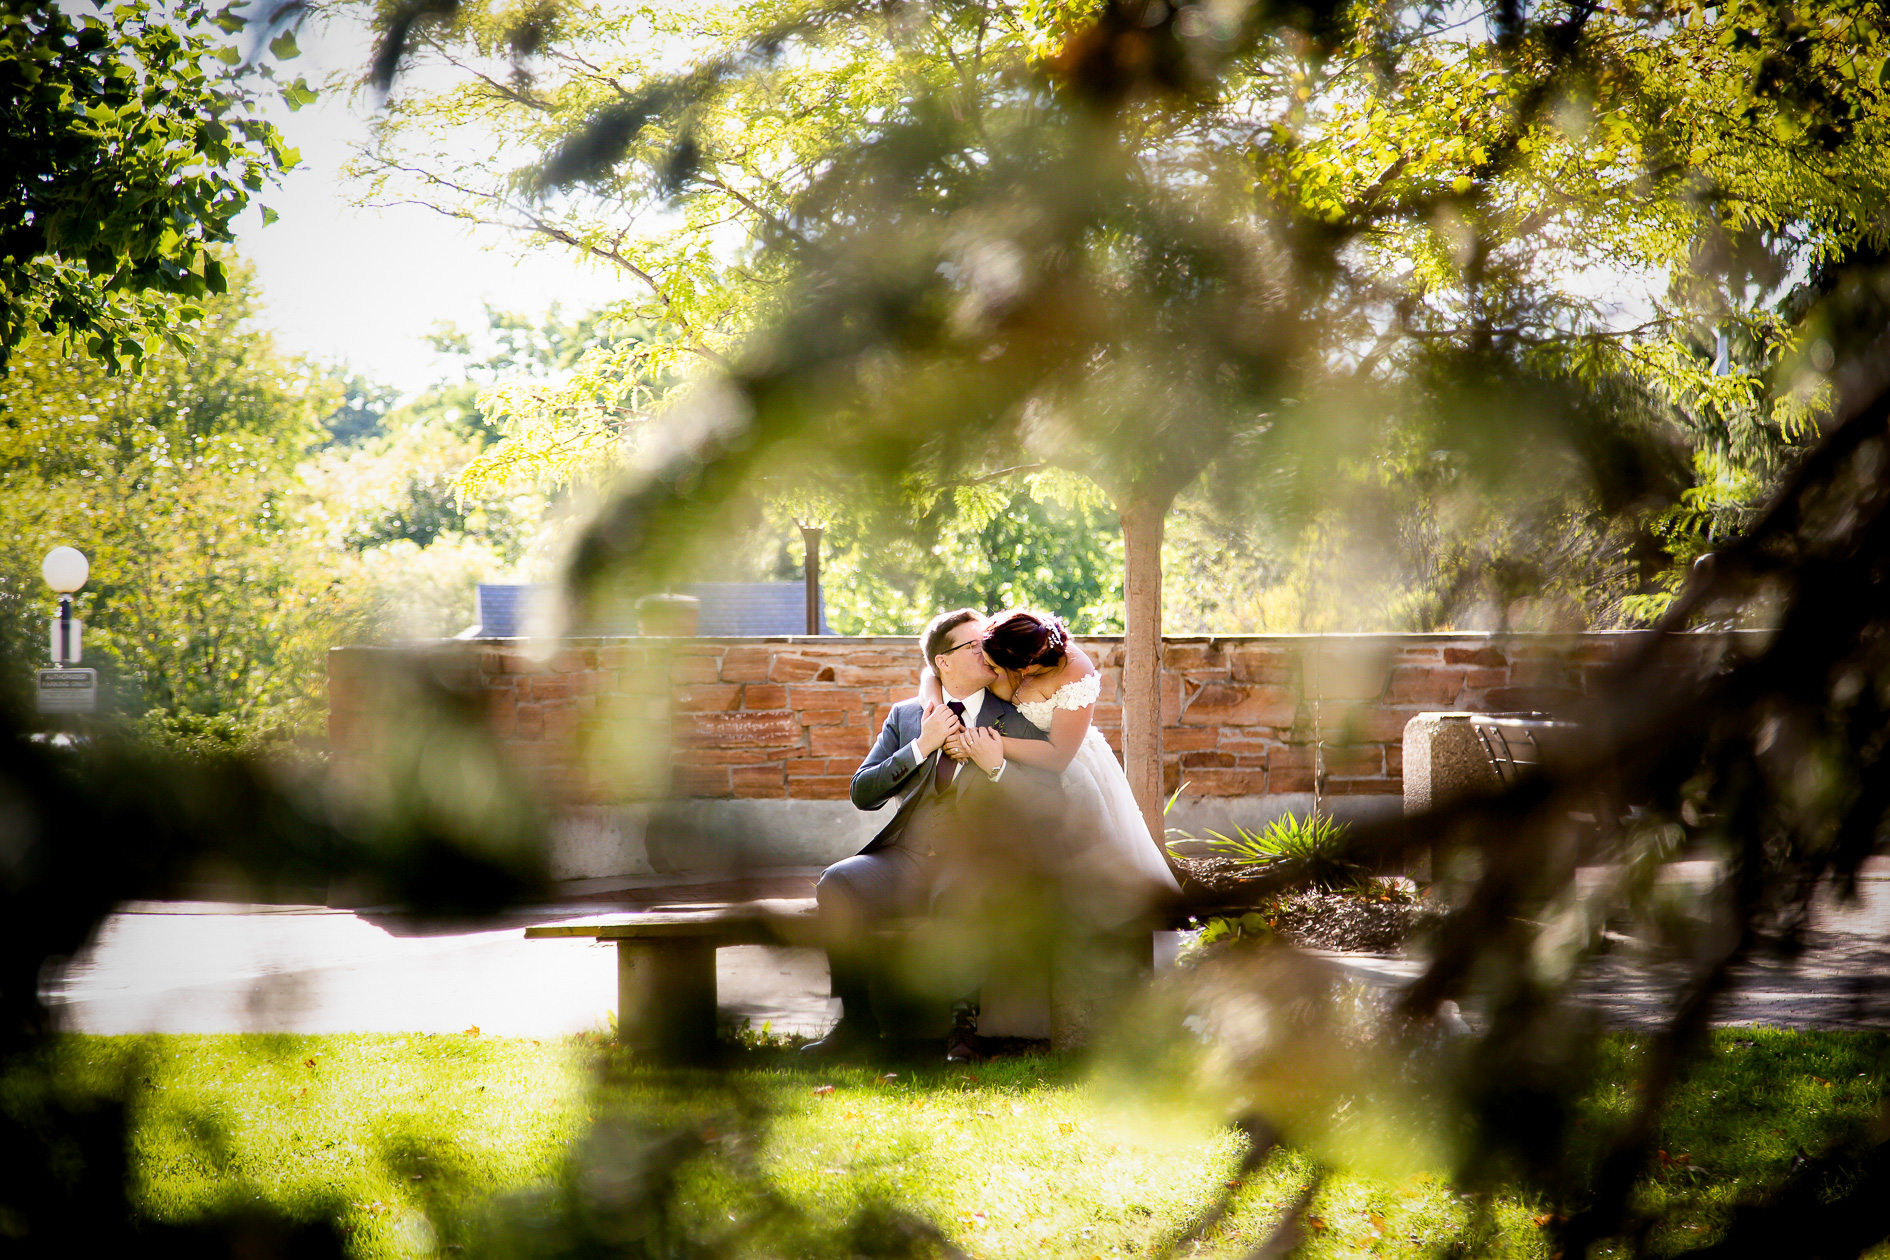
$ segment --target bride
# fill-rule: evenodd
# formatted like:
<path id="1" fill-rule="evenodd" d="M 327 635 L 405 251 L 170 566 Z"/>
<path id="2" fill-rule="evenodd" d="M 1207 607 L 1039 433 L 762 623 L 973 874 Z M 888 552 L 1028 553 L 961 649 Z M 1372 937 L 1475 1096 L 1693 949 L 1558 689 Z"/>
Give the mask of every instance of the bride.
<path id="1" fill-rule="evenodd" d="M 1071 642 L 1067 626 L 1056 615 L 1019 610 L 998 613 L 987 625 L 982 638 L 984 655 L 999 675 L 988 690 L 1011 702 L 1025 719 L 1048 734 L 1048 741 L 1018 739 L 972 729 L 956 737 L 947 750 L 961 755 L 969 738 L 1002 738 L 1004 758 L 1062 775 L 1065 798 L 1074 806 L 1072 824 L 1092 834 L 1099 875 L 1115 885 L 1135 887 L 1144 901 L 1180 893 L 1178 885 L 1144 820 L 1120 762 L 1092 720 L 1101 685 L 1101 674 L 1082 649 Z M 920 694 L 928 711 L 943 699 L 937 678 L 927 669 L 922 676 Z"/>

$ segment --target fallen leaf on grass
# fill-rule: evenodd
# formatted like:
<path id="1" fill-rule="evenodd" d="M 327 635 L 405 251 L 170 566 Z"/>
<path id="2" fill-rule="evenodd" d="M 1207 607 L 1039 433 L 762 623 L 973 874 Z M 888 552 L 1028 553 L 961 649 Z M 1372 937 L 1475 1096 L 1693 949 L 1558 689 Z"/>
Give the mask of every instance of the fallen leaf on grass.
<path id="1" fill-rule="evenodd" d="M 831 1084 L 826 1084 L 814 1088 L 812 1092 L 817 1096 L 832 1094 L 835 1090 L 835 1086 Z"/>
<path id="2" fill-rule="evenodd" d="M 1313 1216 L 1306 1218 L 1305 1224 L 1310 1231 L 1315 1234 L 1322 1234 L 1328 1226 L 1323 1218 Z"/>
<path id="3" fill-rule="evenodd" d="M 1374 1212 L 1367 1215 L 1374 1237 L 1384 1237 L 1388 1227 L 1386 1219 L 1380 1214 Z"/>
<path id="4" fill-rule="evenodd" d="M 481 1035 L 481 1030 L 477 1025 L 473 1025 L 464 1030 L 464 1035 L 473 1037 L 477 1037 Z"/>
<path id="5" fill-rule="evenodd" d="M 1075 1133 L 1077 1126 L 1073 1123 L 1065 1122 L 1058 1125 L 1058 1130 L 1059 1134 L 1067 1136 Z"/>
<path id="6" fill-rule="evenodd" d="M 1826 1079 L 1815 1075 L 1811 1077 L 1814 1082 L 1823 1087 L 1830 1088 L 1831 1082 Z"/>
<path id="7" fill-rule="evenodd" d="M 311 1057 L 304 1060 L 306 1066 L 312 1069 L 316 1067 L 318 1062 L 318 1056 L 316 1057 Z"/>

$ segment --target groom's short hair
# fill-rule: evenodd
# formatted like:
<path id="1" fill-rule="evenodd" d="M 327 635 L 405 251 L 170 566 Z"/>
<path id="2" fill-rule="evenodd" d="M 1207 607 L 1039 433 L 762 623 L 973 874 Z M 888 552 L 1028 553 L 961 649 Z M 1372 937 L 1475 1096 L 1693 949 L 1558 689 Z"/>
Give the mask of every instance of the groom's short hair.
<path id="1" fill-rule="evenodd" d="M 971 608 L 962 608 L 939 614 L 929 623 L 921 635 L 921 641 L 926 666 L 935 668 L 934 661 L 936 656 L 948 648 L 951 631 L 971 621 L 982 619 L 983 613 Z"/>

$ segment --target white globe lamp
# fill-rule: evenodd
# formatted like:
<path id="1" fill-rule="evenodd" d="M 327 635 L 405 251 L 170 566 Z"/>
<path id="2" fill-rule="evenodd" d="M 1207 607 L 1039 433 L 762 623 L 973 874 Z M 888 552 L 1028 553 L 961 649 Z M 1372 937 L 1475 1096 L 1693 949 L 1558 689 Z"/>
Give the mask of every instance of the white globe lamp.
<path id="1" fill-rule="evenodd" d="M 52 590 L 62 595 L 70 595 L 83 587 L 89 576 L 89 564 L 84 554 L 71 546 L 60 546 L 49 552 L 42 562 L 42 575 Z"/>
<path id="2" fill-rule="evenodd" d="M 89 575 L 89 564 L 85 556 L 75 548 L 60 545 L 49 552 L 42 562 L 42 575 L 48 584 L 59 596 L 59 609 L 51 624 L 51 656 L 55 668 L 76 665 L 81 659 L 82 624 L 73 617 L 72 597 L 85 583 Z"/>

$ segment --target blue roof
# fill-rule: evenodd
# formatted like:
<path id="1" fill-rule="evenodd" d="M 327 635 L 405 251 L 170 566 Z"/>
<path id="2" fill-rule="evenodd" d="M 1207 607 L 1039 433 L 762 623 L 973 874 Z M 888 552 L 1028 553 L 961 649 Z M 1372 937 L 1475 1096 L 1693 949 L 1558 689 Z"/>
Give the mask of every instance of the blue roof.
<path id="1" fill-rule="evenodd" d="M 805 588 L 801 581 L 750 583 L 699 583 L 680 586 L 676 591 L 699 600 L 698 636 L 709 637 L 777 636 L 805 634 Z M 481 637 L 514 637 L 525 633 L 526 612 L 530 603 L 554 588 L 546 584 L 481 584 L 477 587 L 477 634 Z M 634 619 L 630 625 L 611 624 L 592 628 L 591 633 L 635 633 Z M 823 590 L 819 620 L 821 634 L 831 634 L 826 618 Z"/>
<path id="2" fill-rule="evenodd" d="M 697 634 L 704 637 L 767 636 L 798 635 L 806 633 L 805 586 L 800 582 L 768 582 L 760 583 L 700 583 L 681 585 L 677 591 L 700 600 Z M 821 634 L 831 634 L 826 620 L 824 590 L 821 594 L 819 625 Z"/>

